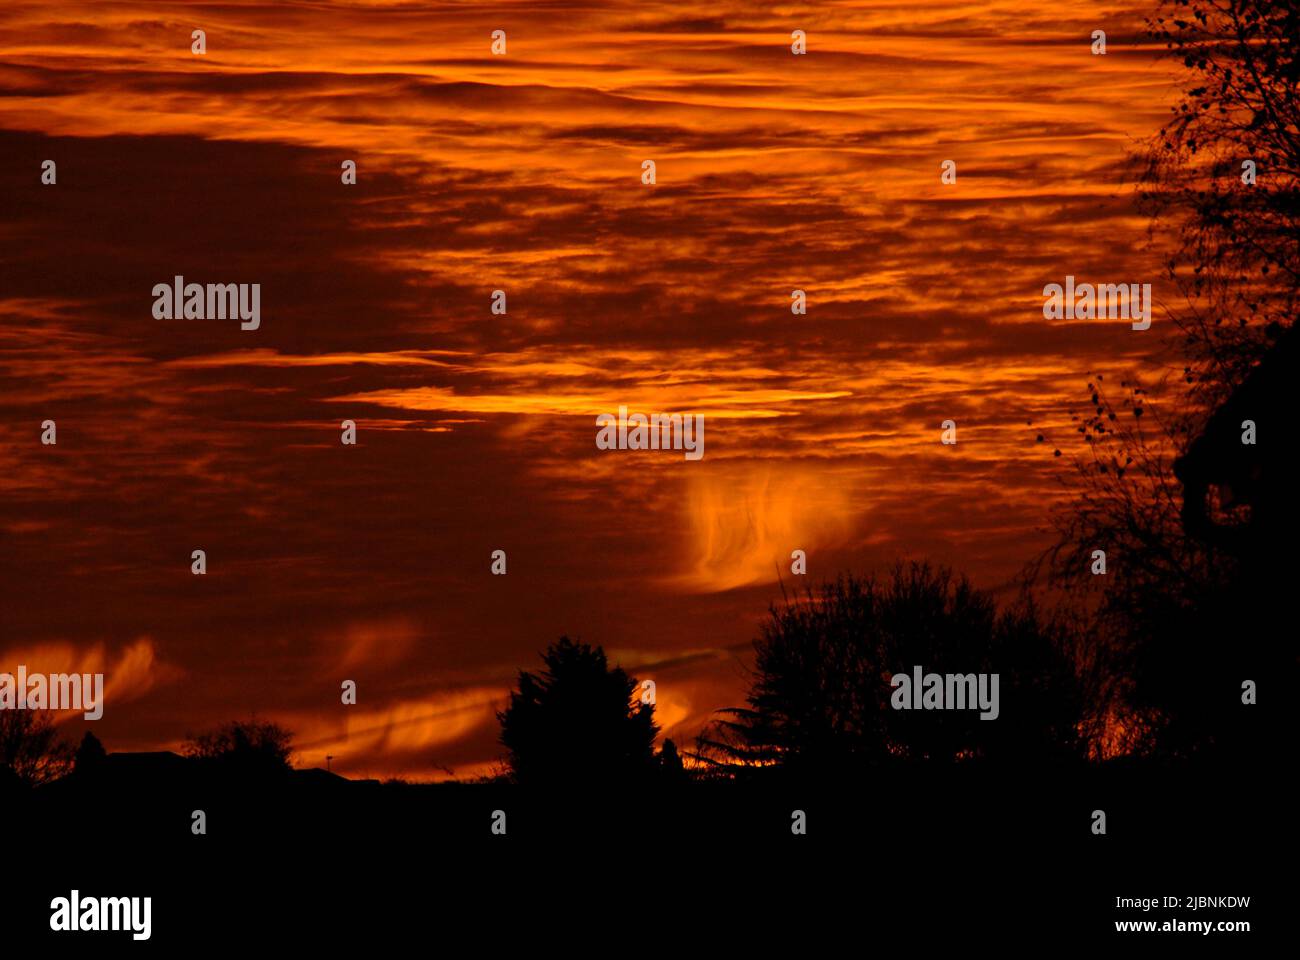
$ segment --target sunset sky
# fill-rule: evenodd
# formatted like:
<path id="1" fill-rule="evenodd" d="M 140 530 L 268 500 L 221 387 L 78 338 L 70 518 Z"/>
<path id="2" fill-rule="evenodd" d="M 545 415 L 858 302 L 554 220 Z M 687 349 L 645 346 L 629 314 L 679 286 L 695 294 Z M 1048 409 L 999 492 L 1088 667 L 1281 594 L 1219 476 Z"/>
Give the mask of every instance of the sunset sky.
<path id="1" fill-rule="evenodd" d="M 325 765 L 351 776 L 466 777 L 486 772 L 501 751 L 495 714 L 518 671 L 562 633 L 598 645 L 638 677 L 654 679 L 664 734 L 688 742 L 713 711 L 743 701 L 751 640 L 797 549 L 808 551 L 809 580 L 880 569 L 900 556 L 952 564 L 983 586 L 1001 586 L 1049 542 L 1044 526 L 1062 468 L 1079 446 L 1069 422 L 1090 372 L 1148 371 L 1163 336 L 1159 263 L 1125 180 L 1126 156 L 1161 124 L 1176 89 L 1139 32 L 1147 7 L 1090 3 L 704 3 L 144 2 L 7 0 L 0 8 L 0 671 L 105 671 L 108 702 L 93 729 L 110 750 L 177 749 L 187 733 L 255 713 L 295 731 L 300 765 Z M 1122 321 L 1044 321 L 1042 287 L 1070 275 L 1099 282 L 1153 282 L 1158 302 L 1149 332 Z M 705 414 L 705 455 L 597 450 L 595 416 L 618 409 Z M 155 320 L 151 287 L 179 275 L 198 283 L 261 283 L 261 329 L 244 332 L 237 320 Z M 208 575 L 191 575 L 191 550 L 207 551 Z M 358 423 L 358 445 L 340 444 L 341 420 Z M 339 704 L 344 679 L 358 682 L 358 705 Z M 58 445 L 40 444 L 44 419 L 57 421 Z M 507 551 L 508 575 L 490 574 L 494 549 Z M 490 313 L 492 290 L 507 291 L 508 314 Z M 939 443 L 944 419 L 958 423 L 957 445 Z M 808 292 L 807 315 L 790 312 L 794 288 Z M 1107 31 L 1108 54 L 1091 55 L 1094 29 Z M 357 185 L 340 183 L 342 161 L 356 160 Z M 807 32 L 808 54 L 791 55 L 794 29 Z M 57 162 L 57 185 L 40 184 L 45 159 Z M 192 30 L 206 31 L 207 54 L 191 54 Z M 957 162 L 957 184 L 939 182 L 946 159 Z M 507 32 L 506 56 L 489 50 L 496 29 Z M 640 182 L 645 159 L 657 162 L 657 184 Z M 88 725 L 64 716 L 69 737 Z"/>

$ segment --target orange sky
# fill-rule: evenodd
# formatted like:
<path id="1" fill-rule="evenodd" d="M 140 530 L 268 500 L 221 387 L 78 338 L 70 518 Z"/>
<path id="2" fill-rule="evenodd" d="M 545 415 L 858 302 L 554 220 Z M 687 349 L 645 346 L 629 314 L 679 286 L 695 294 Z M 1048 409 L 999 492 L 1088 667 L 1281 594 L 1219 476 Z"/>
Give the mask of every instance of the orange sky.
<path id="1" fill-rule="evenodd" d="M 987 587 L 1001 584 L 1048 542 L 1042 528 L 1062 462 L 1034 440 L 1042 428 L 1064 443 L 1089 370 L 1122 376 L 1156 354 L 1163 311 L 1145 334 L 1120 321 L 1044 321 L 1041 288 L 1066 277 L 1163 285 L 1123 181 L 1125 155 L 1164 119 L 1172 78 L 1137 38 L 1143 8 L 1091 3 L 837 3 L 763 9 L 751 3 L 199 3 L 6 0 L 0 29 L 0 670 L 104 669 L 109 701 L 94 729 L 111 750 L 175 747 L 188 731 L 255 712 L 296 730 L 301 762 L 355 775 L 465 776 L 484 771 L 499 752 L 494 716 L 515 673 L 562 632 L 602 646 L 640 677 L 654 679 L 666 734 L 688 740 L 713 710 L 742 701 L 749 642 L 794 548 L 807 550 L 811 577 L 878 568 L 901 555 L 951 563 Z M 594 416 L 623 404 L 635 411 L 706 414 L 706 456 L 596 450 Z M 243 332 L 237 321 L 153 319 L 151 288 L 179 273 L 191 281 L 261 283 L 262 327 Z M 360 425 L 355 449 L 338 443 L 342 418 Z M 358 681 L 358 706 L 339 704 L 341 680 Z M 508 575 L 489 574 L 491 550 L 507 550 Z M 207 550 L 209 574 L 190 575 L 192 549 Z M 58 422 L 58 446 L 39 444 L 42 420 Z M 790 55 L 791 30 L 807 31 L 808 55 Z M 958 445 L 939 444 L 939 423 L 957 421 Z M 808 291 L 807 316 L 790 314 L 792 289 Z M 1090 54 L 1092 30 L 1108 31 L 1108 55 Z M 57 186 L 39 184 L 44 159 L 58 162 Z M 508 314 L 490 314 L 492 290 L 508 292 Z M 191 54 L 191 30 L 206 30 L 208 54 Z M 507 31 L 507 56 L 489 52 L 494 29 Z M 358 163 L 357 186 L 339 183 L 345 159 Z M 945 159 L 957 161 L 958 183 L 939 183 Z M 639 179 L 644 159 L 658 164 L 654 187 Z"/>

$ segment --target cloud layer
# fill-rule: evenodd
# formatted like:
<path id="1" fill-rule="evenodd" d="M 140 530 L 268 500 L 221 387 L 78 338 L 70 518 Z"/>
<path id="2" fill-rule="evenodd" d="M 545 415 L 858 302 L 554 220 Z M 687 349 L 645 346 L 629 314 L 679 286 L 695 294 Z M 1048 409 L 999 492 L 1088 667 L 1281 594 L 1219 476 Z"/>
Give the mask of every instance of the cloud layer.
<path id="1" fill-rule="evenodd" d="M 1111 282 L 1158 282 L 1157 260 L 1122 183 L 1126 153 L 1162 121 L 1170 77 L 1142 44 L 1135 12 L 1077 2 L 1026 15 L 1023 3 L 837 4 L 762 10 L 750 4 L 532 3 L 488 10 L 464 3 L 10 3 L 0 13 L 0 223 L 6 250 L 0 287 L 0 643 L 21 650 L 127 650 L 149 638 L 97 729 L 111 747 L 172 747 L 189 731 L 254 712 L 295 728 L 302 761 L 356 774 L 459 775 L 486 770 L 498 753 L 494 714 L 516 672 L 562 632 L 623 652 L 623 665 L 656 680 L 661 722 L 679 740 L 744 693 L 746 647 L 796 548 L 808 551 L 810 577 L 877 567 L 902 554 L 953 563 L 987 586 L 1001 583 L 1040 548 L 1058 464 L 1034 437 L 1045 427 L 1063 435 L 1088 371 L 1138 369 L 1155 353 L 1162 313 L 1146 337 L 1121 322 L 1044 322 L 1041 287 L 1068 274 Z M 706 459 L 595 449 L 595 416 L 618 408 L 706 414 Z M 237 321 L 152 319 L 150 288 L 178 274 L 194 282 L 260 282 L 262 328 L 243 333 Z M 1108 30 L 1109 54 L 1090 55 L 1091 30 Z M 492 550 L 508 551 L 508 576 L 489 574 Z M 339 705 L 342 680 L 358 682 L 358 706 Z M 339 444 L 342 419 L 359 424 L 357 447 Z M 790 55 L 790 30 L 806 30 L 809 54 Z M 190 575 L 190 552 L 207 550 L 209 574 Z M 489 54 L 492 30 L 507 31 L 508 56 Z M 58 446 L 39 444 L 43 420 L 58 422 Z M 958 445 L 938 443 L 943 420 L 958 422 Z M 191 30 L 206 30 L 208 54 L 190 53 Z M 807 315 L 790 313 L 792 290 L 807 291 Z M 57 161 L 57 186 L 38 181 L 46 159 Z M 957 184 L 940 184 L 940 163 L 957 162 Z M 656 160 L 657 184 L 640 183 L 644 159 Z M 359 168 L 355 187 L 339 182 L 347 159 Z M 489 311 L 496 289 L 508 294 L 506 315 Z"/>

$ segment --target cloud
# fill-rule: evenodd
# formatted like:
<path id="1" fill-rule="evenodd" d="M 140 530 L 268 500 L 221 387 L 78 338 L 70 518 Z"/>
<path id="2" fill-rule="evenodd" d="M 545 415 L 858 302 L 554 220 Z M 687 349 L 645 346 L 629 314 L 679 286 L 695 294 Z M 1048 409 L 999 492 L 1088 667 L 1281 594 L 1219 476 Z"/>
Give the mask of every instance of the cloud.
<path id="1" fill-rule="evenodd" d="M 184 672 L 158 658 L 154 641 L 148 637 L 140 637 L 114 651 L 101 641 L 85 647 L 66 642 L 48 642 L 7 649 L 0 653 L 0 671 L 13 673 L 20 664 L 26 666 L 28 674 L 104 674 L 104 711 L 106 716 L 147 695 L 156 688 L 177 682 Z M 55 714 L 57 723 L 71 719 L 81 711 L 59 711 Z"/>

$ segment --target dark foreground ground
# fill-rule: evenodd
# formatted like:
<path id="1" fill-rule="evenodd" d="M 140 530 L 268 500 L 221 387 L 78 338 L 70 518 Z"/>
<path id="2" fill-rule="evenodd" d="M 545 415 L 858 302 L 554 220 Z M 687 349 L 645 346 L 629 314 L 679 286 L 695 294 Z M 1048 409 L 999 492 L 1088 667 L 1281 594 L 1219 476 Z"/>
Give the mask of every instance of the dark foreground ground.
<path id="1" fill-rule="evenodd" d="M 1067 770 L 910 767 L 883 769 L 853 783 L 692 783 L 607 793 L 572 787 L 543 792 L 498 785 L 410 785 L 346 781 L 318 771 L 299 771 L 282 780 L 234 782 L 183 766 L 144 776 L 156 758 L 113 764 L 94 778 L 1 797 L 6 865 L 0 908 L 6 947 L 42 940 L 54 953 L 207 950 L 226 946 L 361 947 L 367 954 L 411 949 L 428 954 L 522 950 L 585 955 L 687 953 L 822 956 L 887 950 L 921 958 L 956 944 L 985 955 L 1003 945 L 1073 956 L 1083 944 L 1162 955 L 1278 955 L 1270 944 L 1294 942 L 1295 795 L 1288 769 L 1251 763 L 1157 766 L 1126 763 Z M 49 901 L 76 889 L 84 896 L 151 896 L 152 937 L 141 944 L 125 933 L 51 933 Z M 1116 920 L 1248 920 L 1251 932 L 1115 932 Z M 1250 907 L 1190 910 L 1192 897 L 1250 896 Z M 1179 908 L 1117 909 L 1116 898 L 1178 898 Z M 807 835 L 791 834 L 793 810 L 806 811 Z M 207 835 L 190 832 L 195 809 L 207 812 Z M 1106 811 L 1106 836 L 1092 834 L 1093 810 Z M 496 810 L 506 812 L 506 835 L 491 832 Z"/>

